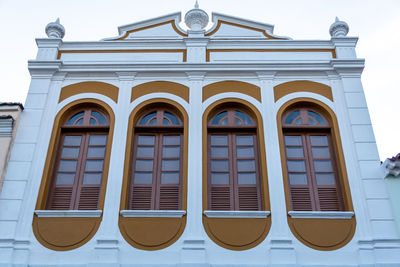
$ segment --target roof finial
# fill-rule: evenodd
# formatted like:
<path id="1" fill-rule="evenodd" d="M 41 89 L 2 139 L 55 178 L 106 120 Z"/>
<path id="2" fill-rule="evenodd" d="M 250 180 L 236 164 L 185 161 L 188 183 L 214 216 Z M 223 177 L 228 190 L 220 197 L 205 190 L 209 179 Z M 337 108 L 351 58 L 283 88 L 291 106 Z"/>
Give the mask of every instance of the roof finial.
<path id="1" fill-rule="evenodd" d="M 207 26 L 209 18 L 207 14 L 204 10 L 200 9 L 199 10 L 198 0 L 196 0 L 195 4 L 195 8 L 188 11 L 185 16 L 185 22 L 189 29 L 194 31 L 198 31 L 202 30 Z"/>
<path id="2" fill-rule="evenodd" d="M 60 20 L 58 17 L 57 20 L 55 22 L 51 22 L 47 25 L 45 29 L 46 33 L 49 38 L 58 38 L 62 39 L 64 37 L 65 33 L 65 28 L 60 24 Z"/>
<path id="3" fill-rule="evenodd" d="M 331 36 L 334 37 L 345 37 L 347 34 L 349 30 L 349 27 L 347 23 L 343 21 L 340 21 L 338 17 L 336 15 L 335 21 L 330 27 L 329 31 Z"/>

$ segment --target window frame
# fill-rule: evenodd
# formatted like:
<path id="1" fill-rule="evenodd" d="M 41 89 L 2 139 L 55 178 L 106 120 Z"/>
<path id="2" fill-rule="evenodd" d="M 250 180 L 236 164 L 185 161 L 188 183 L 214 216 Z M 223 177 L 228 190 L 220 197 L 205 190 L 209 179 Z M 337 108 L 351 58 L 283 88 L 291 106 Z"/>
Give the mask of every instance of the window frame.
<path id="1" fill-rule="evenodd" d="M 184 152 L 184 123 L 178 112 L 162 105 L 161 107 L 155 108 L 147 108 L 143 110 L 135 121 L 134 128 L 131 157 L 129 170 L 126 211 L 144 210 L 165 211 L 182 209 L 183 193 L 183 166 L 184 162 L 183 158 Z M 175 184 L 162 184 L 162 160 L 167 158 L 163 157 L 162 151 L 165 144 L 163 144 L 163 138 L 166 136 L 179 136 L 179 168 L 178 172 L 179 176 L 179 183 Z M 138 140 L 139 136 L 154 136 L 153 150 L 153 157 L 152 184 L 135 184 L 136 161 L 138 158 L 137 153 L 139 144 Z M 134 208 L 133 203 L 134 187 L 148 187 L 151 186 L 151 195 L 150 208 Z M 160 209 L 161 203 L 161 187 L 165 188 L 169 187 L 173 189 L 175 187 L 178 191 L 178 200 L 177 207 L 173 209 Z M 166 111 L 174 115 L 178 120 L 179 125 L 163 125 L 163 118 L 162 113 Z M 156 125 L 139 125 L 140 121 L 146 116 L 150 114 L 156 110 Z M 150 118 L 147 123 L 154 119 Z"/>
<path id="2" fill-rule="evenodd" d="M 234 106 L 226 106 L 222 108 L 215 109 L 208 117 L 207 124 L 207 196 L 208 210 L 213 211 L 263 211 L 263 206 L 261 185 L 260 154 L 258 146 L 257 124 L 256 121 L 245 108 Z M 238 159 L 237 154 L 237 148 L 236 137 L 241 135 L 251 135 L 253 140 L 252 147 L 254 151 L 254 155 L 253 159 L 255 164 L 255 171 L 254 169 L 256 184 L 239 184 L 238 176 L 239 172 L 237 164 Z M 211 151 L 211 137 L 214 135 L 223 135 L 227 136 L 227 143 L 228 155 L 226 159 L 228 163 L 229 184 L 212 184 L 212 168 L 211 164 L 212 160 Z M 240 209 L 239 192 L 239 187 L 254 187 L 257 195 L 257 209 Z M 213 209 L 212 194 L 213 188 L 218 188 L 229 187 L 230 193 L 230 197 L 229 210 L 223 209 Z M 235 117 L 234 112 L 238 110 L 249 117 L 252 123 L 248 125 L 236 125 L 234 121 Z M 218 126 L 212 123 L 216 116 L 226 111 L 227 115 L 219 119 Z M 221 125 L 222 121 L 227 118 L 228 125 Z"/>
<path id="3" fill-rule="evenodd" d="M 100 200 L 102 193 L 103 182 L 105 178 L 106 162 L 110 129 L 110 119 L 108 114 L 100 107 L 90 104 L 84 107 L 80 106 L 70 110 L 63 116 L 64 118 L 60 127 L 54 160 L 53 161 L 50 181 L 48 191 L 46 195 L 44 206 L 46 210 L 82 210 L 97 210 L 100 205 Z M 57 176 L 61 162 L 63 149 L 65 147 L 64 142 L 66 136 L 81 136 L 78 155 L 73 183 L 68 185 L 62 184 L 57 185 Z M 101 178 L 98 184 L 83 184 L 86 164 L 88 160 L 102 160 Z M 104 147 L 104 154 L 102 157 L 94 159 L 87 156 L 90 138 L 93 135 L 105 135 L 106 137 L 103 147 Z M 67 188 L 71 186 L 71 194 L 69 200 L 69 208 L 67 209 L 63 207 L 57 209 L 57 206 L 53 207 L 55 198 L 54 196 L 56 188 Z M 80 197 L 82 192 L 82 188 L 92 188 L 97 190 L 99 192 L 91 192 L 97 194 L 97 199 L 91 200 L 96 202 L 96 207 L 80 208 L 81 201 Z M 91 113 L 94 111 L 100 113 L 105 120 L 105 125 L 90 125 Z M 74 121 L 73 125 L 66 125 L 70 120 L 80 112 L 84 112 L 82 118 L 79 118 Z M 78 120 L 83 119 L 83 125 L 75 125 Z"/>
<path id="4" fill-rule="evenodd" d="M 345 202 L 339 168 L 336 150 L 334 145 L 334 141 L 332 135 L 332 128 L 330 122 L 326 117 L 323 111 L 320 110 L 308 105 L 296 105 L 284 111 L 281 119 L 284 155 L 284 158 L 286 166 L 286 172 L 290 203 L 292 211 L 296 211 L 329 212 L 336 211 L 338 212 L 345 211 Z M 327 145 L 321 147 L 328 147 L 330 156 L 329 159 L 333 170 L 329 173 L 333 173 L 335 182 L 334 186 L 330 185 L 318 185 L 314 164 L 314 160 L 328 160 L 328 158 L 321 158 L 321 159 L 314 157 L 312 153 L 311 136 L 326 136 L 327 140 Z M 305 173 L 307 177 L 307 185 L 292 185 L 290 179 L 288 161 L 297 158 L 288 157 L 287 150 L 288 146 L 286 140 L 286 136 L 300 136 L 302 141 L 301 146 L 303 150 L 303 158 L 305 166 Z M 295 121 L 299 116 L 304 121 L 307 119 L 306 112 L 311 111 L 317 113 L 324 121 L 325 125 L 311 125 L 307 124 L 291 125 L 285 123 L 287 117 L 295 111 L 300 111 L 300 115 L 291 121 Z M 322 208 L 318 189 L 330 189 L 335 188 L 336 192 L 337 208 L 333 210 L 329 208 Z M 311 209 L 300 209 L 296 208 L 297 203 L 293 199 L 295 194 L 292 189 L 296 188 L 303 189 L 308 186 L 310 201 L 310 205 Z"/>

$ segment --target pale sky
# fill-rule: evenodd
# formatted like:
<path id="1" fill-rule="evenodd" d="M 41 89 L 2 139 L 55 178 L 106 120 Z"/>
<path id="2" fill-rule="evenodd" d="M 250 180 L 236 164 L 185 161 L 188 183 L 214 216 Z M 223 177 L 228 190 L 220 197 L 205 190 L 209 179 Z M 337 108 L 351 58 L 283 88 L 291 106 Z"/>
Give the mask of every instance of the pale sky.
<path id="1" fill-rule="evenodd" d="M 199 0 L 200 7 L 208 13 L 211 19 L 211 11 L 275 25 L 274 34 L 299 39 L 325 40 L 330 39 L 329 28 L 336 16 L 347 22 L 350 28 L 348 36 L 358 36 L 359 40 L 356 50 L 359 58 L 366 58 L 366 64 L 362 77 L 363 84 L 381 160 L 395 155 L 400 152 L 400 117 L 399 113 L 400 93 L 399 79 L 400 75 L 400 33 L 400 0 Z M 29 86 L 30 76 L 27 67 L 27 60 L 35 58 L 37 50 L 35 38 L 45 37 L 45 25 L 59 17 L 66 30 L 64 41 L 94 41 L 118 35 L 117 27 L 123 25 L 175 12 L 182 12 L 182 16 L 193 7 L 195 0 L 54 0 L 0 0 L 0 79 L 2 84 L 0 88 L 0 101 L 5 102 L 11 101 L 24 103 Z"/>

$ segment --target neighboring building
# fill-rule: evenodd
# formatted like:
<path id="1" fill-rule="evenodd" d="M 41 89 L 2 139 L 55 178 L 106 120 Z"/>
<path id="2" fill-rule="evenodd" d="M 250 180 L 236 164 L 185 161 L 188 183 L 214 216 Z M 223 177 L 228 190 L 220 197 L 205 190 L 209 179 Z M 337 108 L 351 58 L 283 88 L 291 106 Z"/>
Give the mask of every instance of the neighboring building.
<path id="1" fill-rule="evenodd" d="M 400 153 L 394 157 L 388 158 L 383 162 L 382 166 L 384 170 L 385 176 L 384 174 L 387 189 L 391 202 L 395 219 L 396 220 L 399 232 L 400 232 Z"/>
<path id="2" fill-rule="evenodd" d="M 23 105 L 19 103 L 0 102 L 0 191 L 1 191 L 3 184 L 6 168 L 10 155 L 11 150 L 16 133 L 20 116 L 23 109 Z"/>
<path id="3" fill-rule="evenodd" d="M 294 40 L 274 35 L 272 25 L 215 13 L 211 16 L 214 24 L 207 32 L 208 15 L 197 7 L 184 16 L 188 31 L 179 28 L 180 12 L 119 27 L 119 36 L 94 42 L 63 42 L 64 30 L 58 20 L 45 28 L 49 38 L 37 39 L 38 56 L 28 64 L 32 80 L 5 179 L 12 187 L 4 187 L 0 195 L 0 265 L 13 266 L 332 266 L 400 266 L 400 240 L 380 167 L 380 163 L 360 77 L 364 67 L 364 60 L 357 58 L 355 51 L 357 37 L 347 37 L 348 25 L 337 19 L 330 29 L 331 40 Z"/>

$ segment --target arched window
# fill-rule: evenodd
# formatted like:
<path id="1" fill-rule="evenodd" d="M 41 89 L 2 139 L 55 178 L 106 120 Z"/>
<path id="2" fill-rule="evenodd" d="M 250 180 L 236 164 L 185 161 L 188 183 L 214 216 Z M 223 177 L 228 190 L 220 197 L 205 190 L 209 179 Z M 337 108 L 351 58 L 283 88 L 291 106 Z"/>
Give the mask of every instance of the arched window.
<path id="1" fill-rule="evenodd" d="M 208 209 L 213 210 L 262 210 L 261 202 L 259 164 L 257 142 L 257 126 L 255 121 L 246 111 L 236 108 L 227 108 L 217 111 L 208 122 L 208 154 L 207 158 L 208 170 Z"/>
<path id="2" fill-rule="evenodd" d="M 304 107 L 290 109 L 283 114 L 282 121 L 286 158 L 287 175 L 290 193 L 292 210 L 297 211 L 344 211 L 344 203 L 336 160 L 336 156 L 332 142 L 331 133 L 331 127 L 328 120 L 316 109 Z"/>
<path id="3" fill-rule="evenodd" d="M 61 127 L 59 142 L 48 196 L 46 203 L 46 209 L 57 210 L 94 210 L 98 209 L 98 205 L 103 175 L 105 155 L 109 129 L 109 118 L 104 112 L 94 108 L 79 108 L 72 111 Z"/>
<path id="4" fill-rule="evenodd" d="M 181 209 L 182 180 L 183 124 L 180 118 L 172 110 L 161 108 L 146 111 L 137 121 L 135 127 L 133 154 L 131 168 L 130 183 L 127 208 L 131 210 L 177 210 Z"/>

